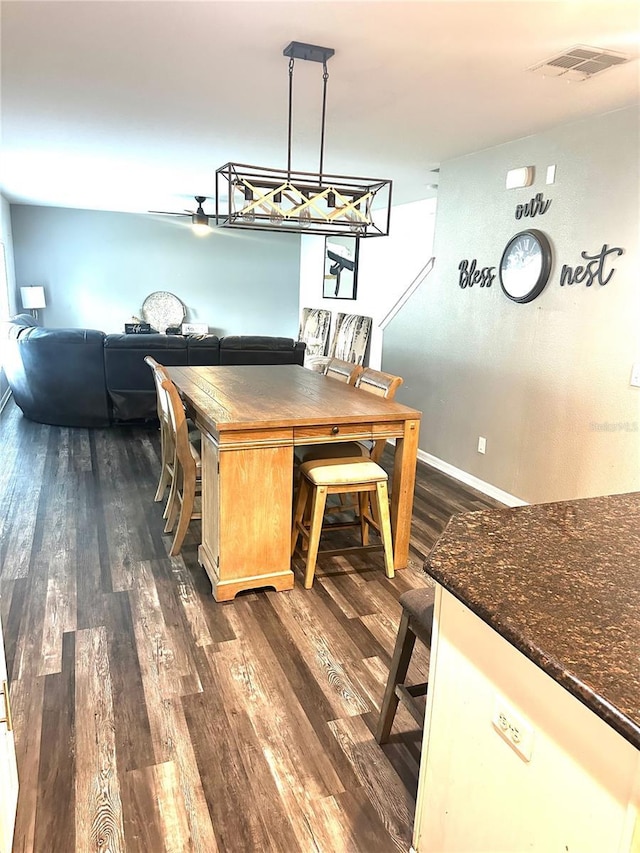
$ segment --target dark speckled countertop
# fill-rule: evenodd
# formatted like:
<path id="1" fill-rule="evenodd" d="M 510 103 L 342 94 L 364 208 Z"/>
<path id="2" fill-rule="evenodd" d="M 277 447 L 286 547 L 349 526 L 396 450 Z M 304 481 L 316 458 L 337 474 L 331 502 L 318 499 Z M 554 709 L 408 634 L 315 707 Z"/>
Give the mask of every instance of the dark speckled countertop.
<path id="1" fill-rule="evenodd" d="M 453 517 L 426 561 L 425 570 L 501 635 L 639 749 L 640 745 L 640 492 L 463 514 Z"/>

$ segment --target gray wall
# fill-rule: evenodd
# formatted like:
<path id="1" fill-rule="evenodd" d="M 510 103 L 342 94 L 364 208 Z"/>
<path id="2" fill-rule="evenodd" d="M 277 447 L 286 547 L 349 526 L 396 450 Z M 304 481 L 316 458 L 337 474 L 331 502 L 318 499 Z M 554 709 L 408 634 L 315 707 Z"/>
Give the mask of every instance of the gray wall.
<path id="1" fill-rule="evenodd" d="M 426 453 L 528 502 L 640 490 L 640 389 L 629 386 L 632 363 L 640 360 L 640 303 L 638 235 L 639 188 L 637 107 L 596 117 L 451 161 L 441 167 L 434 247 L 436 266 L 432 276 L 385 332 L 383 368 L 402 374 L 407 382 L 398 397 L 424 411 L 420 447 Z M 549 236 L 555 258 L 549 281 L 539 298 L 525 305 L 507 299 L 496 280 L 490 289 L 460 289 L 457 268 L 462 259 L 477 259 L 479 266 L 497 266 L 510 236 L 529 227 L 540 229 Z M 561 266 L 582 264 L 580 252 L 598 253 L 604 243 L 624 248 L 626 254 L 606 264 L 617 269 L 609 284 L 559 286 Z M 515 220 L 515 207 L 540 192 L 553 201 L 544 216 Z M 506 191 L 505 179 L 508 168 L 535 165 L 537 175 L 532 187 Z M 556 184 L 545 185 L 546 166 L 557 164 Z M 487 437 L 486 456 L 477 453 L 478 436 Z"/>
<path id="2" fill-rule="evenodd" d="M 187 320 L 207 323 L 216 334 L 260 334 L 293 337 L 297 336 L 300 244 L 298 236 L 249 232 L 240 233 L 216 229 L 204 238 L 193 235 L 187 219 L 59 208 L 11 205 L 17 287 L 28 285 L 45 285 L 48 306 L 41 314 L 42 324 L 55 327 L 89 327 L 119 333 L 134 314 L 140 316 L 142 302 L 153 291 L 170 291 L 188 306 Z"/>

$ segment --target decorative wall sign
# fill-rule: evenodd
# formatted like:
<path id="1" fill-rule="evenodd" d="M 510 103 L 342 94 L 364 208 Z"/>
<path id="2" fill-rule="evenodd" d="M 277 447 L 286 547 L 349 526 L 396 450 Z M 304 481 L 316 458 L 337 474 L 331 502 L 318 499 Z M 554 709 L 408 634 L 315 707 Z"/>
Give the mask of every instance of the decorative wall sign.
<path id="1" fill-rule="evenodd" d="M 338 236 L 325 237 L 323 297 L 331 299 L 346 299 L 355 300 L 357 292 L 357 273 L 359 249 L 359 241 L 356 237 Z"/>
<path id="2" fill-rule="evenodd" d="M 458 268 L 460 272 L 459 279 L 459 286 L 462 288 L 473 287 L 474 284 L 479 284 L 480 287 L 490 287 L 495 278 L 495 267 L 489 267 L 477 268 L 477 259 L 470 260 L 462 260 L 459 264 Z"/>
<path id="3" fill-rule="evenodd" d="M 499 267 L 500 283 L 505 294 L 514 301 L 521 303 L 530 302 L 542 292 L 548 279 L 552 261 L 551 247 L 546 235 L 539 231 L 532 229 L 515 234 L 510 240 L 504 250 Z"/>
<path id="4" fill-rule="evenodd" d="M 525 204 L 517 204 L 515 212 L 515 218 L 520 219 L 523 217 L 534 217 L 537 215 L 543 215 L 548 209 L 551 203 L 551 199 L 544 200 L 542 192 L 538 192 L 535 197 Z"/>
<path id="5" fill-rule="evenodd" d="M 578 265 L 574 267 L 565 264 L 562 268 L 560 278 L 560 285 L 579 283 L 584 283 L 588 288 L 596 280 L 602 287 L 608 283 L 615 272 L 615 268 L 610 269 L 606 277 L 604 271 L 605 261 L 608 256 L 614 253 L 618 256 L 624 254 L 624 249 L 619 247 L 610 248 L 604 243 L 600 252 L 594 255 L 590 255 L 585 251 L 581 252 L 581 257 L 589 262 L 586 266 Z"/>
<path id="6" fill-rule="evenodd" d="M 547 236 L 539 230 L 531 229 L 514 234 L 504 249 L 498 270 L 501 287 L 505 294 L 515 302 L 526 303 L 536 298 L 543 290 L 548 280 L 552 264 L 552 249 Z M 560 275 L 560 286 L 577 284 L 584 284 L 588 287 L 595 283 L 605 286 L 614 275 L 616 268 L 607 266 L 607 261 L 612 260 L 611 256 L 621 256 L 626 251 L 621 247 L 610 247 L 605 242 L 599 252 L 590 255 L 586 250 L 581 252 L 581 257 L 588 263 L 573 267 L 564 263 Z M 472 288 L 476 283 L 482 288 L 489 288 L 495 279 L 496 267 L 479 267 L 476 259 L 463 259 L 459 264 L 459 287 L 463 289 Z"/>

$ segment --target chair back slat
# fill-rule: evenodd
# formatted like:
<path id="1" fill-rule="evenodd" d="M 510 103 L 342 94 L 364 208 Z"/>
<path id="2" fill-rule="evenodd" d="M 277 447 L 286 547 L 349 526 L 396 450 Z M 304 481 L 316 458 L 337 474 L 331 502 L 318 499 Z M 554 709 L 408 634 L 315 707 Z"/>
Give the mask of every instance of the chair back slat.
<path id="1" fill-rule="evenodd" d="M 397 389 L 404 382 L 402 377 L 369 368 L 365 368 L 357 378 L 355 383 L 356 387 L 362 390 L 390 400 L 394 398 Z M 374 442 L 370 452 L 370 456 L 373 461 L 379 463 L 382 457 L 386 444 L 386 439 L 379 439 Z"/>
<path id="2" fill-rule="evenodd" d="M 175 442 L 178 460 L 185 473 L 190 472 L 195 478 L 196 470 L 196 461 L 190 446 L 187 421 L 184 406 L 174 383 L 167 377 L 162 383 L 162 387 L 166 393 L 171 424 Z"/>
<path id="3" fill-rule="evenodd" d="M 157 410 L 160 421 L 168 425 L 170 417 L 169 414 L 169 406 L 166 395 L 166 392 L 162 386 L 162 382 L 169 378 L 163 365 L 159 364 L 152 356 L 147 356 L 143 359 L 151 368 L 156 389 L 157 399 Z"/>

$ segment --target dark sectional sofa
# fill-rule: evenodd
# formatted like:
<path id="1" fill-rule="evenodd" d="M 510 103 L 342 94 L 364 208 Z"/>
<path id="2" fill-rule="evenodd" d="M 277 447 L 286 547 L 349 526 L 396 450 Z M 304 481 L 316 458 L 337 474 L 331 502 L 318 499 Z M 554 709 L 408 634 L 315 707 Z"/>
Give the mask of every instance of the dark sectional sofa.
<path id="1" fill-rule="evenodd" d="M 30 315 L 19 315 L 1 325 L 0 342 L 4 370 L 16 403 L 28 419 L 47 424 L 84 427 L 102 427 L 113 423 L 153 418 L 156 413 L 156 397 L 151 371 L 143 360 L 149 354 L 164 366 L 180 365 L 303 364 L 305 344 L 289 338 L 265 336 L 236 336 L 194 335 L 186 336 L 105 334 L 101 331 L 85 329 L 47 329 L 37 326 Z"/>

